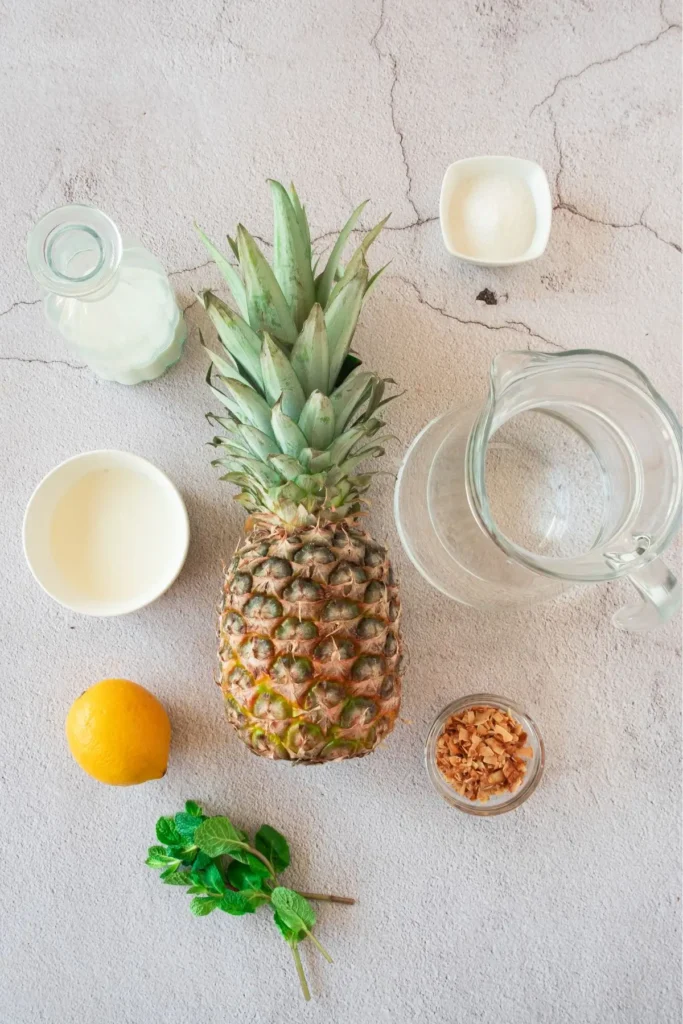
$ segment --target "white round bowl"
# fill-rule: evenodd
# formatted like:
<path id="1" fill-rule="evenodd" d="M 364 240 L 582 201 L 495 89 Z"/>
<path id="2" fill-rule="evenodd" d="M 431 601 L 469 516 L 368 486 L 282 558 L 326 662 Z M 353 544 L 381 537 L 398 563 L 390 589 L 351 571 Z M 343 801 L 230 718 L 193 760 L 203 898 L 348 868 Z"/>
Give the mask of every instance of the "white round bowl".
<path id="1" fill-rule="evenodd" d="M 60 604 L 76 612 L 96 616 L 114 616 L 133 612 L 151 603 L 172 585 L 184 564 L 189 544 L 189 520 L 182 497 L 167 476 L 145 459 L 123 451 L 103 450 L 78 454 L 54 468 L 36 488 L 27 505 L 23 526 L 23 547 L 30 570 L 44 591 Z"/>

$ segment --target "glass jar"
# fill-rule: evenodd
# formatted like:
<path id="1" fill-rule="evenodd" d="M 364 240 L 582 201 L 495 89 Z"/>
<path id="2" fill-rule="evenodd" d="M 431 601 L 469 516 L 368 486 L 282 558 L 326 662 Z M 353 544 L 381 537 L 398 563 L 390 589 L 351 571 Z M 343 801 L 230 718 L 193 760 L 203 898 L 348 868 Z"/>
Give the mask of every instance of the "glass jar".
<path id="1" fill-rule="evenodd" d="M 152 254 L 133 238 L 122 238 L 114 222 L 98 209 L 82 205 L 60 207 L 45 215 L 33 228 L 28 237 L 28 263 L 33 276 L 46 291 L 44 307 L 48 321 L 64 336 L 71 351 L 100 377 L 124 384 L 133 384 L 157 378 L 179 359 L 187 333 L 185 324 L 164 268 Z"/>
<path id="2" fill-rule="evenodd" d="M 448 705 L 435 719 L 430 729 L 425 746 L 425 760 L 427 773 L 435 789 L 448 804 L 471 815 L 485 817 L 494 816 L 517 808 L 533 793 L 541 780 L 545 763 L 545 750 L 542 738 L 535 722 L 515 703 L 502 696 L 486 693 L 480 693 L 462 697 Z M 494 796 L 486 803 L 472 801 L 461 795 L 450 785 L 437 766 L 437 743 L 449 718 L 477 706 L 493 707 L 508 713 L 521 724 L 527 735 L 527 743 L 534 753 L 528 761 L 527 770 L 522 783 L 516 791 Z"/>

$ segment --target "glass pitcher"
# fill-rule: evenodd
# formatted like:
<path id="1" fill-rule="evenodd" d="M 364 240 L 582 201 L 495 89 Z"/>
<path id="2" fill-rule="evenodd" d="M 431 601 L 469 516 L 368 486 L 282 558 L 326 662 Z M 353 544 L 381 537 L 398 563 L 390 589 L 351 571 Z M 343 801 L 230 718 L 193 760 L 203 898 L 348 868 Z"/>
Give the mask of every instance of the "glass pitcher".
<path id="1" fill-rule="evenodd" d="M 681 586 L 659 557 L 671 541 L 680 522 L 682 481 L 681 426 L 667 404 L 633 363 L 603 351 L 575 350 L 557 354 L 509 352 L 498 355 L 491 366 L 489 395 L 485 404 L 452 410 L 428 425 L 411 445 L 400 470 L 395 493 L 395 513 L 400 536 L 408 555 L 427 580 L 449 597 L 478 608 L 536 603 L 556 596 L 569 586 L 629 578 L 641 599 L 616 613 L 614 621 L 619 628 L 643 631 L 669 620 L 681 607 Z"/>
<path id="2" fill-rule="evenodd" d="M 186 327 L 165 271 L 157 259 L 136 240 L 122 237 L 112 220 L 96 208 L 72 204 L 49 212 L 35 225 L 28 238 L 28 263 L 34 277 L 46 291 L 44 306 L 47 319 L 65 338 L 71 351 L 101 377 L 125 384 L 134 384 L 158 377 L 179 359 L 186 336 Z"/>

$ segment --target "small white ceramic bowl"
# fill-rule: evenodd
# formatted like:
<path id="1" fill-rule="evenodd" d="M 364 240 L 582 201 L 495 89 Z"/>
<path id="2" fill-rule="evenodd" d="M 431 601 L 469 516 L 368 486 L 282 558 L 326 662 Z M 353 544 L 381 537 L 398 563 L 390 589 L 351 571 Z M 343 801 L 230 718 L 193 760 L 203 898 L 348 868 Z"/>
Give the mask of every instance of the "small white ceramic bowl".
<path id="1" fill-rule="evenodd" d="M 485 266 L 510 266 L 536 259 L 544 253 L 549 238 L 552 218 L 552 198 L 546 174 L 539 164 L 529 160 L 506 156 L 469 157 L 455 162 L 447 168 L 442 184 L 440 199 L 440 222 L 445 246 L 450 253 L 467 262 Z M 483 221 L 488 216 L 495 221 L 496 213 L 486 201 L 486 189 L 494 196 L 494 188 L 510 190 L 510 201 L 514 200 L 513 188 L 519 191 L 520 182 L 528 192 L 528 223 L 525 230 L 520 228 L 518 245 L 507 243 L 499 252 L 487 251 L 485 255 L 478 254 L 476 226 L 467 222 L 466 202 L 472 201 L 472 189 L 478 187 L 481 194 L 475 199 L 482 214 L 482 230 L 486 226 Z"/>
<path id="2" fill-rule="evenodd" d="M 185 505 L 176 487 L 159 469 L 137 455 L 113 449 L 78 454 L 53 469 L 40 483 L 29 500 L 23 523 L 23 544 L 27 562 L 37 582 L 53 599 L 73 611 L 94 616 L 114 616 L 133 612 L 151 603 L 171 586 L 184 564 L 189 544 L 189 522 Z"/>

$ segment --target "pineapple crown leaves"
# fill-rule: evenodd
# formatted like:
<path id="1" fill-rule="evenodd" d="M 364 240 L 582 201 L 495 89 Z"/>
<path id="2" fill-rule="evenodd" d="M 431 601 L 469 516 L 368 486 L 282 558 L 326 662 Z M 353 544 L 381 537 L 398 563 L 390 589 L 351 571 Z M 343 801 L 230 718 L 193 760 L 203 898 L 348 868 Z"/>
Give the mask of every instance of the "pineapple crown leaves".
<path id="1" fill-rule="evenodd" d="M 183 812 L 159 818 L 156 824 L 157 845 L 150 847 L 145 863 L 152 868 L 161 869 L 161 879 L 165 884 L 184 887 L 193 898 L 189 907 L 194 916 L 205 916 L 217 909 L 236 917 L 254 913 L 261 905 L 272 908 L 274 924 L 291 949 L 304 998 L 310 997 L 298 947 L 308 938 L 329 963 L 332 959 L 313 933 L 316 917 L 309 900 L 354 904 L 354 899 L 318 893 L 302 893 L 280 885 L 278 875 L 290 865 L 290 851 L 286 838 L 270 825 L 264 825 L 256 832 L 253 842 L 225 816 L 207 816 L 196 801 L 188 801 Z"/>
<path id="2" fill-rule="evenodd" d="M 293 528 L 324 518 L 341 519 L 360 512 L 360 496 L 369 486 L 372 474 L 355 475 L 354 470 L 365 459 L 382 457 L 385 449 L 371 440 L 383 425 L 374 413 L 397 395 L 384 397 L 386 385 L 395 383 L 362 369 L 360 360 L 350 349 L 362 306 L 384 268 L 371 276 L 365 256 L 389 218 L 385 218 L 366 233 L 345 267 L 341 264 L 342 253 L 367 203 L 360 203 L 343 227 L 323 269 L 316 275 L 307 216 L 293 185 L 288 192 L 279 182 L 269 181 L 275 216 L 272 267 L 249 232 L 240 224 L 235 238 L 227 237 L 236 267 L 197 226 L 199 236 L 227 282 L 234 309 L 208 290 L 198 296 L 215 328 L 224 351 L 219 354 L 203 344 L 211 360 L 206 380 L 228 415 L 208 415 L 223 431 L 210 442 L 219 452 L 214 464 L 229 470 L 222 478 L 241 488 L 237 500 L 251 512 L 271 513 Z"/>

